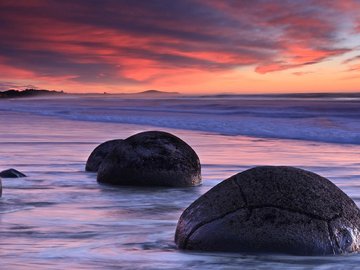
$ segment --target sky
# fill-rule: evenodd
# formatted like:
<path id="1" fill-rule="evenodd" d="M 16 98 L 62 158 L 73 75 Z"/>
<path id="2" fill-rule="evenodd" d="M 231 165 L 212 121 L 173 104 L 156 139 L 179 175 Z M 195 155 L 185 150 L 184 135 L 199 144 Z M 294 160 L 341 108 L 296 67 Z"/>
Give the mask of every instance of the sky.
<path id="1" fill-rule="evenodd" d="M 262 93 L 295 92 L 360 92 L 360 0 L 288 0 L 130 0 L 126 1 L 118 0 L 0 0 L 0 90 L 31 88 L 63 90 L 67 92 L 106 92 L 110 93 L 135 92 L 153 89 L 186 93 Z"/>

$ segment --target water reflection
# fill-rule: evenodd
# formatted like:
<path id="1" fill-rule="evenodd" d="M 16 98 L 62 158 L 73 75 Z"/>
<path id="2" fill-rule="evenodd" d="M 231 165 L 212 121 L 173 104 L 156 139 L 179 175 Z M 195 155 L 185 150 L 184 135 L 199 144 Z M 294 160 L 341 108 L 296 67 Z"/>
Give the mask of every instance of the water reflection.
<path id="1" fill-rule="evenodd" d="M 15 115 L 14 125 L 9 125 L 9 120 L 0 118 L 0 126 L 9 126 L 8 135 L 1 135 L 0 150 L 0 168 L 15 167 L 30 176 L 22 179 L 3 179 L 4 191 L 0 203 L 0 243 L 1 267 L 5 269 L 92 269 L 96 268 L 117 269 L 236 269 L 356 269 L 360 262 L 359 255 L 343 257 L 299 257 L 276 255 L 231 254 L 190 252 L 176 250 L 173 239 L 178 217 L 189 204 L 220 181 L 236 173 L 256 165 L 283 165 L 296 166 L 311 170 L 329 178 L 360 204 L 360 146 L 317 143 L 286 140 L 263 139 L 240 136 L 233 137 L 187 131 L 169 130 L 185 140 L 198 152 L 203 165 L 203 186 L 193 188 L 176 188 L 170 189 L 126 187 L 118 188 L 97 184 L 95 173 L 84 173 L 84 163 L 91 150 L 100 142 L 116 137 L 123 138 L 148 128 L 140 126 L 76 122 L 43 117 L 35 117 L 36 123 L 31 130 L 25 128 L 28 123 Z M 69 135 L 65 130 L 73 130 Z"/>

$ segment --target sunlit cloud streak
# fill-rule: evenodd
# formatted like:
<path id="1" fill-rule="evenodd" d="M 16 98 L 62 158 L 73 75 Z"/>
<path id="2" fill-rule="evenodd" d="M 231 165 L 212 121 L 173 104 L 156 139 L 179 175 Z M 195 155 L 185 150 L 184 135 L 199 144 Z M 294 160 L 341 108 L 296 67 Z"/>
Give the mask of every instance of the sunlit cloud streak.
<path id="1" fill-rule="evenodd" d="M 267 74 L 292 69 L 305 67 L 328 61 L 351 52 L 356 48 L 343 42 L 344 31 L 359 31 L 359 21 L 355 10 L 360 7 L 358 1 L 214 1 L 209 0 L 177 1 L 124 1 L 112 0 L 100 1 L 70 0 L 60 1 L 51 0 L 45 1 L 9 1 L 5 0 L 0 2 L 0 34 L 2 38 L 0 42 L 0 80 L 5 81 L 31 79 L 31 83 L 42 82 L 84 85 L 143 87 L 150 85 L 163 85 L 164 81 L 182 82 L 186 76 L 187 81 L 192 81 L 189 74 L 203 78 L 245 68 L 250 68 L 254 74 Z"/>

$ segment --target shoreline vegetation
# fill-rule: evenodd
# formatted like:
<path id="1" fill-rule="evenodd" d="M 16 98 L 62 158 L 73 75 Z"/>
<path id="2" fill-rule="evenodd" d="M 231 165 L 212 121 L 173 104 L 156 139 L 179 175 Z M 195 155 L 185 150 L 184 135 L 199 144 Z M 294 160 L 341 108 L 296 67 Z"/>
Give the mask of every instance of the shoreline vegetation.
<path id="1" fill-rule="evenodd" d="M 25 89 L 26 90 L 19 90 L 9 89 L 11 90 L 1 91 L 0 94 L 0 98 L 17 98 L 28 97 L 45 96 L 52 95 L 50 96 L 59 95 L 63 95 L 67 94 L 63 91 L 49 90 Z"/>

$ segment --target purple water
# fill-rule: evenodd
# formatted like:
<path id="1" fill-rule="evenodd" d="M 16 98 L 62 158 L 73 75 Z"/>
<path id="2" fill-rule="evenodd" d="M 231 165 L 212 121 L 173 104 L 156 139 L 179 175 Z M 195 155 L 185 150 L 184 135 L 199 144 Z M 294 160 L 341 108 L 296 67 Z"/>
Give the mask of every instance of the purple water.
<path id="1" fill-rule="evenodd" d="M 290 165 L 310 170 L 329 178 L 360 205 L 360 181 L 359 100 L 307 99 L 285 99 L 205 98 L 127 99 L 103 97 L 15 100 L 0 100 L 0 170 L 13 167 L 27 174 L 28 178 L 12 179 L 3 179 L 3 195 L 0 201 L 0 243 L 1 269 L 221 269 L 359 269 L 360 255 L 325 257 L 301 257 L 282 255 L 262 255 L 185 252 L 177 250 L 173 241 L 177 220 L 184 209 L 193 201 L 219 182 L 236 173 L 257 165 Z M 97 184 L 95 174 L 83 172 L 86 159 L 95 146 L 106 140 L 125 137 L 141 131 L 156 129 L 169 131 L 186 141 L 195 149 L 201 159 L 204 183 L 201 187 L 171 189 L 130 187 L 116 188 Z"/>

